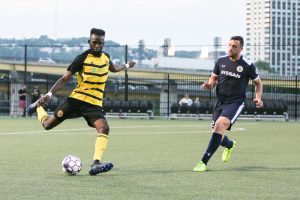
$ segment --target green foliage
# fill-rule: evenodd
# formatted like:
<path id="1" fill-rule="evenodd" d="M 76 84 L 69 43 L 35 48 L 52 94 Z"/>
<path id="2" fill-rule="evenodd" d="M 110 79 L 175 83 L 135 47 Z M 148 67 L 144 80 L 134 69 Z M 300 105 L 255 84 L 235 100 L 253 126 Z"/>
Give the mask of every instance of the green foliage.
<path id="1" fill-rule="evenodd" d="M 88 41 L 88 37 L 70 38 L 50 39 L 47 35 L 43 35 L 38 38 L 10 39 L 0 39 L 0 59 L 19 60 L 24 59 L 24 45 L 28 45 L 28 51 L 27 55 L 28 61 L 32 61 L 35 62 L 39 60 L 39 58 L 52 58 L 55 62 L 60 63 L 70 63 L 77 55 L 81 53 L 85 50 L 89 48 Z M 128 60 L 136 59 L 137 60 L 147 59 L 149 60 L 157 56 L 157 47 L 145 48 L 137 48 L 132 46 L 128 46 Z M 120 45 L 119 43 L 109 40 L 105 42 L 104 51 L 108 52 L 113 60 L 116 60 L 120 62 L 125 62 L 125 45 Z M 175 57 L 186 58 L 197 58 L 201 52 L 197 51 L 187 51 L 181 50 L 175 52 Z"/>
<path id="2" fill-rule="evenodd" d="M 258 60 L 255 64 L 257 68 L 259 71 L 268 72 L 272 72 L 274 71 L 270 68 L 270 64 L 268 62 L 259 60 L 259 62 Z"/>
<path id="3" fill-rule="evenodd" d="M 88 40 L 89 38 L 85 37 L 65 39 L 60 39 L 54 40 L 45 35 L 43 35 L 38 38 L 20 39 L 0 39 L 0 59 L 18 60 L 22 60 L 24 57 L 24 45 L 28 45 L 27 56 L 28 60 L 35 62 L 40 58 L 51 58 L 58 63 L 70 63 L 76 56 L 80 54 L 85 50 L 89 48 Z M 106 42 L 103 50 L 110 54 L 112 60 L 118 59 L 121 63 L 125 61 L 125 45 L 121 45 L 116 42 L 108 40 Z M 150 59 L 156 56 L 156 51 L 148 49 L 143 50 L 143 57 Z M 137 50 L 129 47 L 128 59 L 134 59 L 137 55 Z"/>

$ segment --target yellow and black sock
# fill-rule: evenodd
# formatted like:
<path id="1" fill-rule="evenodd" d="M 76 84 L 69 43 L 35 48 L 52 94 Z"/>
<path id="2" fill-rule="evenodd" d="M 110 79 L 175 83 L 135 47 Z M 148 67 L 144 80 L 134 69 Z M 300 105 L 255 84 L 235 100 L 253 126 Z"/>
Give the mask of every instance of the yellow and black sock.
<path id="1" fill-rule="evenodd" d="M 43 121 L 49 117 L 48 115 L 42 106 L 37 107 L 37 111 L 36 109 L 38 119 L 42 124 L 43 122 Z"/>
<path id="2" fill-rule="evenodd" d="M 95 145 L 95 149 L 94 156 L 93 160 L 101 160 L 103 154 L 106 149 L 108 141 L 108 135 L 100 133 L 97 136 L 96 142 Z"/>

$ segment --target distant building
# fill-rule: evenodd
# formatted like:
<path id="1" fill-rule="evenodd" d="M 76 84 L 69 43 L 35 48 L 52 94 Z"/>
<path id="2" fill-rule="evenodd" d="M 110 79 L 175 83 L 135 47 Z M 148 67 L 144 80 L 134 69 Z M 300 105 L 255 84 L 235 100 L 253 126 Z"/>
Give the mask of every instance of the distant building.
<path id="1" fill-rule="evenodd" d="M 138 63 L 142 64 L 141 63 L 143 59 L 143 55 L 145 50 L 145 41 L 143 40 L 139 40 L 138 45 Z"/>
<path id="2" fill-rule="evenodd" d="M 170 56 L 174 56 L 175 54 L 175 50 L 173 46 L 171 44 L 171 40 L 170 38 L 166 38 L 164 41 L 164 45 L 162 46 L 163 50 L 163 56 L 167 57 Z"/>
<path id="3" fill-rule="evenodd" d="M 293 75 L 300 74 L 300 0 L 247 0 L 246 7 L 246 31 L 245 50 L 248 58 L 253 61 L 264 61 L 269 63 L 271 68 L 277 73 L 281 75 Z"/>
<path id="4" fill-rule="evenodd" d="M 222 45 L 221 44 L 221 37 L 215 37 L 214 39 L 213 48 L 205 46 L 201 46 L 200 54 L 198 58 L 194 58 L 178 57 L 175 56 L 175 48 L 171 44 L 171 39 L 167 37 L 164 41 L 164 45 L 160 46 L 157 50 L 156 57 L 150 59 L 142 58 L 142 60 L 140 56 L 137 56 L 138 63 L 138 67 L 145 68 L 163 69 L 172 70 L 184 70 L 189 71 L 193 70 L 200 71 L 211 72 L 218 57 L 226 55 L 225 51 L 221 49 Z M 139 42 L 139 49 L 141 52 L 145 50 L 144 43 L 141 39 Z"/>
<path id="5" fill-rule="evenodd" d="M 211 72 L 214 66 L 215 60 L 211 59 L 200 59 L 184 58 L 172 57 L 168 57 L 160 56 L 162 57 L 153 58 L 150 60 L 143 60 L 143 65 L 142 65 L 138 67 L 143 67 L 159 69 L 180 70 L 189 70 L 204 71 Z"/>
<path id="6" fill-rule="evenodd" d="M 221 56 L 222 56 L 226 53 L 225 52 L 221 50 L 222 44 L 222 38 L 220 37 L 214 37 L 214 45 L 213 45 L 214 47 L 213 54 L 209 56 L 211 57 L 212 55 L 212 58 L 216 60 Z"/>
<path id="7" fill-rule="evenodd" d="M 225 54 L 227 53 L 223 50 L 222 49 L 222 41 L 221 37 L 214 37 L 213 42 L 213 49 L 212 49 L 208 47 L 202 47 L 200 57 L 202 59 L 209 59 L 216 60 L 221 56 L 227 55 Z"/>

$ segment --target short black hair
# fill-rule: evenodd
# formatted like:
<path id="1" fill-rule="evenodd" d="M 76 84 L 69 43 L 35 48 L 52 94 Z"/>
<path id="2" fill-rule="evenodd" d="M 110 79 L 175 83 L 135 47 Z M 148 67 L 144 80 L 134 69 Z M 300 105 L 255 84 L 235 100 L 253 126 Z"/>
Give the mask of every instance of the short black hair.
<path id="1" fill-rule="evenodd" d="M 241 47 L 243 47 L 244 43 L 243 37 L 241 36 L 233 36 L 229 39 L 232 40 L 238 40 L 240 43 Z"/>
<path id="2" fill-rule="evenodd" d="M 90 37 L 93 33 L 94 34 L 101 36 L 105 36 L 105 31 L 101 29 L 93 28 L 92 28 L 90 32 Z"/>

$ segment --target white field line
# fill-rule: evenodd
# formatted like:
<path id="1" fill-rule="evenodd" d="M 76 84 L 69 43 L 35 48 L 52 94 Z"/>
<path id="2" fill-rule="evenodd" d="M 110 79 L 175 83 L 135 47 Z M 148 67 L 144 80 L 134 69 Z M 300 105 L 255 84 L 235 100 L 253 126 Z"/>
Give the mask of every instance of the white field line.
<path id="1" fill-rule="evenodd" d="M 172 126 L 168 125 L 164 126 L 152 125 L 154 126 L 129 126 L 111 127 L 111 131 L 112 130 L 110 134 L 115 135 L 127 135 L 154 134 L 170 134 L 191 133 L 200 133 L 211 132 L 211 130 L 200 130 L 190 131 L 187 129 L 183 131 L 156 131 L 150 130 L 152 131 L 147 132 L 147 129 L 143 130 L 143 132 L 123 132 L 119 133 L 117 132 L 113 132 L 114 129 L 126 129 L 147 128 L 157 128 L 184 127 L 188 127 L 201 128 L 201 126 L 199 125 L 184 125 Z M 18 132 L 0 132 L 0 135 L 24 135 L 41 134 L 45 133 L 54 134 L 66 135 L 81 134 L 96 134 L 96 130 L 93 128 L 79 128 L 75 129 L 69 129 L 47 130 L 49 131 L 43 130 L 34 131 Z M 244 128 L 235 128 L 230 131 L 243 131 L 246 129 Z"/>

